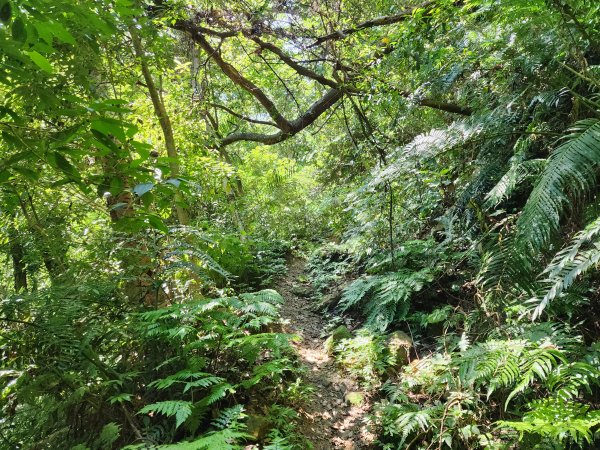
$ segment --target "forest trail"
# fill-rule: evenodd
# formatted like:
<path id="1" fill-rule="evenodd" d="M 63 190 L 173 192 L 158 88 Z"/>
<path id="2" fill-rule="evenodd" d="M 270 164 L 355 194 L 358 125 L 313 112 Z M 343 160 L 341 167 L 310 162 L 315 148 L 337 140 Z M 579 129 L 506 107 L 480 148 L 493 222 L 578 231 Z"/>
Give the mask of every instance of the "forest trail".
<path id="1" fill-rule="evenodd" d="M 288 265 L 288 272 L 276 282 L 274 288 L 286 299 L 282 309 L 282 316 L 288 323 L 286 331 L 296 334 L 302 338 L 294 344 L 302 362 L 306 367 L 305 380 L 316 390 L 300 411 L 301 417 L 300 432 L 314 444 L 314 450 L 340 449 L 349 450 L 369 449 L 376 436 L 367 430 L 365 420 L 371 406 L 368 396 L 360 388 L 356 382 L 337 368 L 333 358 L 328 355 L 324 348 L 326 320 L 318 314 L 312 311 L 312 303 L 310 299 L 297 294 L 300 290 L 310 288 L 309 284 L 301 281 L 306 261 L 294 258 Z M 365 394 L 361 405 L 353 405 L 347 401 L 348 394 L 355 392 Z"/>

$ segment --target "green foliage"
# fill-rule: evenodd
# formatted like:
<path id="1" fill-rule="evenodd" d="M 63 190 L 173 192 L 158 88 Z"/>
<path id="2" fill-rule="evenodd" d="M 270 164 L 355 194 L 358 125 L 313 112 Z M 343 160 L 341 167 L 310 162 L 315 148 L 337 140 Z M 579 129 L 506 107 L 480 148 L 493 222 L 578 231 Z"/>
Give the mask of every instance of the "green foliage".
<path id="1" fill-rule="evenodd" d="M 542 441 L 557 442 L 563 445 L 569 441 L 582 448 L 587 445 L 592 445 L 593 437 L 596 428 L 600 423 L 600 410 L 590 411 L 589 405 L 562 399 L 548 398 L 531 402 L 528 406 L 529 411 L 524 414 L 521 421 L 497 421 L 497 426 L 501 428 L 513 429 L 519 432 L 520 440 L 531 441 L 531 436 L 538 436 Z"/>
<path id="2" fill-rule="evenodd" d="M 240 443 L 250 437 L 245 431 L 246 427 L 241 421 L 245 416 L 242 405 L 238 405 L 223 410 L 216 419 L 212 422 L 213 431 L 210 431 L 200 438 L 192 441 L 182 441 L 172 445 L 163 445 L 157 446 L 154 448 L 169 450 L 181 449 L 198 450 L 224 449 L 231 450 L 237 450 L 242 448 Z M 125 447 L 125 449 L 132 450 L 144 448 L 144 445 L 133 445 Z"/>
<path id="3" fill-rule="evenodd" d="M 600 380 L 598 368 L 583 361 L 569 362 L 570 353 L 556 346 L 550 337 L 540 343 L 524 340 L 492 340 L 476 344 L 464 351 L 454 351 L 445 356 L 438 354 L 417 361 L 406 368 L 399 382 L 389 382 L 384 388 L 389 397 L 376 408 L 381 416 L 379 420 L 385 442 L 398 438 L 401 444 L 414 439 L 425 445 L 441 441 L 452 447 L 456 445 L 477 448 L 499 443 L 510 444 L 511 436 L 496 433 L 497 427 L 516 429 L 521 433 L 555 438 L 564 443 L 571 442 L 581 444 L 592 437 L 591 429 L 596 425 L 594 412 L 588 413 L 588 406 L 576 407 L 575 399 Z M 493 422 L 502 408 L 520 416 L 515 404 L 532 408 L 532 413 L 525 413 L 521 420 Z M 560 404 L 565 406 L 561 413 L 566 422 L 557 422 L 551 411 Z M 425 404 L 414 402 L 416 398 L 426 398 Z M 568 417 L 574 419 L 570 425 Z"/>
<path id="4" fill-rule="evenodd" d="M 516 223 L 516 233 L 501 247 L 491 252 L 484 267 L 483 274 L 483 287 L 487 288 L 497 285 L 513 285 L 516 289 L 515 295 L 531 295 L 535 290 L 543 292 L 529 301 L 533 303 L 532 318 L 538 318 L 549 302 L 564 292 L 574 281 L 580 275 L 595 265 L 596 253 L 592 247 L 596 226 L 594 222 L 573 237 L 573 241 L 557 254 L 549 265 L 540 275 L 541 285 L 534 282 L 533 277 L 534 268 L 533 259 L 550 245 L 558 230 L 565 212 L 572 210 L 574 204 L 583 203 L 594 185 L 596 178 L 598 154 L 600 147 L 600 133 L 596 119 L 586 119 L 575 124 L 564 138 L 562 144 L 551 153 L 550 157 Z"/>
<path id="5" fill-rule="evenodd" d="M 354 307 L 361 303 L 366 316 L 366 326 L 379 331 L 385 331 L 389 325 L 394 322 L 404 320 L 409 312 L 411 296 L 422 289 L 425 285 L 433 280 L 433 274 L 430 269 L 426 268 L 416 272 L 405 270 L 379 275 L 368 275 L 358 279 L 344 290 L 340 303 L 342 312 Z"/>
<path id="6" fill-rule="evenodd" d="M 343 281 L 346 275 L 352 272 L 356 257 L 345 245 L 327 244 L 320 247 L 311 253 L 307 265 L 309 272 L 312 286 L 317 293 L 321 294 Z"/>
<path id="7" fill-rule="evenodd" d="M 145 441 L 154 445 L 176 441 L 180 429 L 185 429 L 188 438 L 207 434 L 207 413 L 233 401 L 232 393 L 237 393 L 238 402 L 259 388 L 270 393 L 275 385 L 284 392 L 289 374 L 294 375 L 295 365 L 287 335 L 264 332 L 265 328 L 277 323 L 282 298 L 274 291 L 242 294 L 238 297 L 195 300 L 141 313 L 121 311 L 116 300 L 111 304 L 105 300 L 106 293 L 83 285 L 70 291 L 53 290 L 28 297 L 26 305 L 18 298 L 3 303 L 3 317 L 30 318 L 19 341 L 2 339 L 3 352 L 18 355 L 6 361 L 13 370 L 9 372 L 3 403 L 13 435 L 32 445 L 43 442 L 54 447 L 59 442 L 85 443 L 95 449 L 107 442 L 131 443 L 131 427 L 119 411 L 135 408 L 142 424 L 140 430 Z M 206 435 L 207 441 L 234 443 L 245 436 L 239 427 L 225 427 L 224 420 L 218 423 L 223 430 Z M 75 434 L 68 437 L 64 432 L 79 420 L 89 421 L 88 430 L 98 430 L 86 435 Z M 43 360 L 46 370 L 39 372 L 28 366 L 29 357 Z M 127 341 L 128 353 L 123 357 L 119 341 Z M 89 398 L 97 399 L 98 408 L 86 405 Z M 81 323 L 82 317 L 89 318 L 86 327 Z M 141 361 L 137 354 L 145 354 Z M 139 398 L 148 398 L 141 404 Z M 75 417 L 72 410 L 80 411 Z"/>
<path id="8" fill-rule="evenodd" d="M 594 268 L 600 260 L 600 253 L 598 249 L 598 240 L 597 236 L 600 229 L 600 220 L 596 219 L 583 230 L 577 233 L 565 247 L 556 254 L 541 274 L 542 281 L 541 292 L 534 298 L 529 301 L 533 309 L 532 318 L 536 320 L 551 301 L 562 295 L 581 275 Z"/>
<path id="9" fill-rule="evenodd" d="M 598 165 L 600 161 L 600 122 L 594 119 L 579 121 L 569 130 L 569 134 L 565 136 L 564 143 L 552 152 L 546 167 L 528 200 L 517 223 L 517 241 L 524 244 L 534 251 L 540 250 L 546 246 L 554 232 L 558 230 L 561 217 L 573 200 L 580 199 L 587 194 L 595 184 Z"/>
<path id="10" fill-rule="evenodd" d="M 289 243 L 281 240 L 265 240 L 258 238 L 247 237 L 243 239 L 234 235 L 221 235 L 214 236 L 218 243 L 207 250 L 213 257 L 231 275 L 230 282 L 239 289 L 255 289 L 269 287 L 276 277 L 283 275 L 286 271 L 285 258 L 289 251 Z"/>
<path id="11" fill-rule="evenodd" d="M 176 427 L 178 427 L 185 422 L 188 417 L 192 414 L 191 402 L 185 401 L 164 401 L 145 406 L 139 412 L 140 414 L 157 413 L 162 414 L 168 417 L 172 417 L 175 416 L 176 420 Z"/>
<path id="12" fill-rule="evenodd" d="M 383 448 L 572 448 L 598 445 L 598 324 L 599 203 L 595 192 L 600 166 L 600 125 L 598 114 L 600 5 L 590 0 L 441 0 L 406 11 L 394 1 L 294 2 L 267 1 L 137 2 L 129 0 L 0 0 L 0 249 L 7 262 L 0 268 L 1 448 L 151 448 L 238 449 L 250 444 L 244 408 L 266 412 L 271 428 L 259 445 L 276 450 L 309 448 L 294 424 L 298 415 L 290 408 L 310 395 L 279 314 L 283 299 L 268 287 L 284 272 L 290 252 L 312 250 L 308 266 L 315 296 L 328 311 L 359 323 L 359 332 L 335 343 L 333 354 L 350 375 L 385 394 L 373 417 Z M 417 358 L 399 373 L 383 332 L 409 326 Z"/>
<path id="13" fill-rule="evenodd" d="M 377 336 L 365 329 L 358 331 L 356 337 L 342 340 L 335 348 L 336 356 L 336 361 L 350 373 L 357 378 L 367 386 L 377 386 L 387 367 L 385 360 L 386 358 L 386 348 L 383 336 Z"/>

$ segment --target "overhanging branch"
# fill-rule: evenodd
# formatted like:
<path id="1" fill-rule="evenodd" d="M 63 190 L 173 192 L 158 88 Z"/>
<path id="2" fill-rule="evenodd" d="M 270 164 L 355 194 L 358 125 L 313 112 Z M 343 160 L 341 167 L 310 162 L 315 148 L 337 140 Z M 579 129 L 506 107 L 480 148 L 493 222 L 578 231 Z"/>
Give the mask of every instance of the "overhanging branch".
<path id="1" fill-rule="evenodd" d="M 418 105 L 435 109 L 451 113 L 458 114 L 466 116 L 470 116 L 472 113 L 472 108 L 466 107 L 450 103 L 438 101 L 430 99 L 425 98 L 417 101 Z"/>
<path id="2" fill-rule="evenodd" d="M 279 143 L 293 136 L 312 124 L 347 93 L 352 94 L 353 90 L 352 86 L 342 87 L 341 82 L 327 78 L 297 61 L 276 45 L 261 39 L 259 31 L 238 26 L 234 29 L 228 24 L 220 23 L 226 30 L 222 31 L 204 27 L 191 20 L 177 20 L 172 28 L 188 33 L 193 41 L 199 45 L 231 81 L 254 97 L 262 106 L 273 121 L 252 119 L 236 112 L 226 106 L 214 104 L 212 106 L 223 110 L 247 122 L 275 127 L 279 130 L 273 133 L 237 132 L 220 138 L 220 147 L 223 148 L 236 142 L 245 141 L 256 142 L 268 145 Z M 208 36 L 218 37 L 222 40 L 237 35 L 241 35 L 257 44 L 260 50 L 270 51 L 299 75 L 315 81 L 329 89 L 324 95 L 294 120 L 290 121 L 283 116 L 266 92 L 243 75 L 231 64 L 224 60 L 219 48 L 214 48 L 208 40 Z M 345 29 L 317 38 L 311 47 L 333 40 L 342 39 L 351 34 L 370 28 L 398 23 L 408 19 L 419 9 L 427 9 L 436 3 L 432 0 L 394 15 L 375 18 Z M 452 104 L 426 99 L 420 99 L 415 102 L 420 105 L 463 115 L 471 115 L 471 109 Z M 394 51 L 394 47 L 390 45 L 375 55 L 374 61 Z M 348 68 L 352 73 L 355 69 Z M 339 70 L 338 66 L 333 70 Z"/>
<path id="3" fill-rule="evenodd" d="M 344 92 L 336 83 L 296 62 L 275 45 L 264 41 L 255 36 L 246 36 L 262 48 L 272 52 L 300 75 L 310 78 L 330 88 L 323 96 L 309 107 L 305 112 L 290 123 L 279 111 L 273 102 L 262 89 L 246 78 L 233 66 L 224 60 L 219 50 L 213 48 L 204 35 L 202 29 L 189 20 L 178 20 L 172 28 L 188 33 L 191 37 L 209 56 L 232 82 L 248 92 L 263 106 L 274 122 L 259 121 L 245 117 L 222 105 L 213 105 L 225 110 L 231 114 L 246 121 L 267 125 L 276 126 L 280 131 L 270 134 L 265 134 L 248 132 L 234 133 L 221 139 L 221 148 L 238 141 L 250 141 L 271 145 L 285 140 L 301 131 L 310 125 L 334 104 L 343 97 Z"/>
<path id="4" fill-rule="evenodd" d="M 278 56 L 280 60 L 296 71 L 300 75 L 313 79 L 323 85 L 333 88 L 337 88 L 338 84 L 334 81 L 327 78 L 300 64 L 287 55 L 278 47 L 271 43 L 263 41 L 259 38 L 255 36 L 251 36 L 250 39 L 260 46 L 260 48 L 268 50 Z"/>
<path id="5" fill-rule="evenodd" d="M 251 81 L 243 76 L 235 67 L 223 59 L 219 50 L 213 48 L 205 37 L 195 24 L 188 20 L 179 20 L 174 24 L 173 28 L 189 33 L 190 37 L 198 44 L 219 67 L 224 74 L 233 82 L 252 95 L 265 109 L 268 114 L 282 131 L 287 132 L 290 128 L 290 124 L 280 113 L 274 103 L 265 93 L 265 92 Z"/>
<path id="6" fill-rule="evenodd" d="M 291 129 L 287 132 L 280 131 L 272 134 L 248 133 L 235 133 L 225 137 L 220 144 L 226 146 L 241 141 L 247 141 L 258 142 L 267 145 L 272 145 L 283 141 L 298 133 L 316 121 L 322 114 L 343 97 L 344 93 L 341 89 L 330 89 L 317 101 L 311 105 L 306 112 L 291 122 L 290 121 Z"/>
<path id="7" fill-rule="evenodd" d="M 420 5 L 403 11 L 394 15 L 380 17 L 363 22 L 353 27 L 335 31 L 327 35 L 317 38 L 309 47 L 314 47 L 327 41 L 344 39 L 349 35 L 360 31 L 366 29 L 381 26 L 389 25 L 401 22 L 412 16 L 416 10 L 430 7 L 435 4 L 435 1 L 429 1 Z"/>
<path id="8" fill-rule="evenodd" d="M 251 123 L 270 126 L 277 127 L 277 125 L 273 122 L 250 118 L 236 112 L 230 108 L 224 105 L 213 103 L 208 103 L 209 106 L 226 111 L 227 113 L 244 121 Z"/>

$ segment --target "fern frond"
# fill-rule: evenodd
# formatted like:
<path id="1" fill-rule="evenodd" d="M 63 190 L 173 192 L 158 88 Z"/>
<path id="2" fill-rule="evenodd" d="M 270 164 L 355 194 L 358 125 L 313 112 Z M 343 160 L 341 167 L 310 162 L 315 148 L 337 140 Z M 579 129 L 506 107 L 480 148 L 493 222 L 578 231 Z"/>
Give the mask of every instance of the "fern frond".
<path id="1" fill-rule="evenodd" d="M 176 262 L 186 262 L 188 267 L 192 268 L 191 264 L 195 264 L 201 268 L 211 270 L 218 273 L 224 277 L 230 276 L 231 275 L 213 259 L 210 255 L 186 243 L 178 242 L 176 248 L 172 249 L 165 254 L 165 259 L 172 261 L 169 267 L 172 268 Z M 193 263 L 192 260 L 198 261 Z"/>
<path id="2" fill-rule="evenodd" d="M 234 393 L 235 391 L 234 387 L 228 383 L 225 382 L 214 385 L 207 396 L 206 396 L 198 403 L 203 406 L 211 405 L 220 400 L 230 393 Z"/>
<path id="3" fill-rule="evenodd" d="M 232 422 L 232 426 L 219 430 L 209 432 L 198 439 L 191 441 L 181 441 L 175 444 L 167 445 L 153 446 L 152 449 L 169 450 L 240 450 L 242 447 L 241 443 L 253 437 L 245 432 L 245 426 L 236 421 Z M 128 446 L 123 450 L 140 450 L 148 448 L 146 444 L 138 446 Z"/>
<path id="4" fill-rule="evenodd" d="M 401 433 L 401 437 L 400 444 L 405 443 L 409 436 L 418 431 L 427 431 L 432 425 L 432 418 L 428 409 L 412 412 L 406 412 L 398 417 L 395 424 L 397 428 Z"/>
<path id="5" fill-rule="evenodd" d="M 480 271 L 477 277 L 477 282 L 485 292 L 493 293 L 502 300 L 505 298 L 513 299 L 518 298 L 526 293 L 529 297 L 535 294 L 536 285 L 532 260 L 523 252 L 519 248 L 513 235 L 505 239 L 498 239 L 497 246 L 483 255 L 481 263 Z"/>
<path id="6" fill-rule="evenodd" d="M 230 299 L 231 304 L 237 309 L 246 314 L 267 316 L 271 317 L 275 317 L 279 315 L 279 309 L 284 300 L 283 300 L 282 296 L 275 291 L 270 289 L 251 293 L 246 293 L 242 294 L 237 298 Z"/>
<path id="7" fill-rule="evenodd" d="M 501 110 L 495 110 L 486 114 L 474 116 L 467 119 L 455 121 L 446 128 L 442 129 L 434 129 L 426 133 L 417 136 L 408 144 L 397 149 L 391 156 L 392 162 L 385 168 L 377 173 L 369 184 L 371 188 L 393 180 L 406 172 L 408 168 L 414 166 L 415 162 L 433 158 L 444 152 L 448 152 L 471 144 L 487 135 L 492 134 L 506 127 L 513 121 L 514 115 Z"/>
<path id="8" fill-rule="evenodd" d="M 202 372 L 196 372 L 188 370 L 184 370 L 177 373 L 161 379 L 152 382 L 147 385 L 150 387 L 154 387 L 158 389 L 163 390 L 168 388 L 175 384 L 182 383 L 189 384 L 195 382 L 202 381 L 208 383 L 208 385 L 213 384 L 213 379 L 222 380 L 217 377 L 213 377 L 211 374 Z M 188 390 L 185 388 L 184 392 Z"/>
<path id="9" fill-rule="evenodd" d="M 178 428 L 192 413 L 192 403 L 188 401 L 176 401 L 172 400 L 170 401 L 164 401 L 151 404 L 146 406 L 139 411 L 138 414 L 142 414 L 155 413 L 162 414 L 168 417 L 172 417 L 175 416 L 176 420 L 176 427 Z"/>
<path id="10" fill-rule="evenodd" d="M 522 157 L 516 155 L 511 159 L 510 168 L 494 187 L 485 197 L 484 207 L 488 209 L 495 207 L 503 201 L 510 197 L 516 188 L 527 179 L 535 177 L 542 172 L 546 164 L 546 160 L 542 159 L 522 160 Z"/>
<path id="11" fill-rule="evenodd" d="M 518 394 L 522 392 L 537 379 L 544 381 L 548 378 L 552 371 L 560 362 L 565 363 L 564 358 L 560 352 L 551 348 L 540 347 L 540 348 L 529 351 L 521 364 L 521 379 L 514 389 L 510 392 L 505 401 L 505 408 L 512 399 Z"/>
<path id="12" fill-rule="evenodd" d="M 581 393 L 585 391 L 591 394 L 591 389 L 593 385 L 598 385 L 600 380 L 600 370 L 596 367 L 584 362 L 575 362 L 573 363 L 560 365 L 551 375 L 547 382 L 548 386 L 552 391 L 555 397 L 566 401 L 575 398 Z"/>
<path id="13" fill-rule="evenodd" d="M 377 282 L 377 277 L 371 276 L 366 276 L 356 280 L 344 289 L 340 303 L 341 310 L 344 312 L 357 305 L 373 287 Z"/>
<path id="14" fill-rule="evenodd" d="M 528 301 L 534 306 L 532 313 L 532 320 L 538 318 L 549 303 L 569 288 L 580 275 L 597 266 L 600 261 L 600 217 L 590 224 L 583 230 L 576 234 L 568 245 L 556 254 L 550 263 L 542 273 L 544 290 L 540 294 Z"/>
<path id="15" fill-rule="evenodd" d="M 363 302 L 363 309 L 366 315 L 365 325 L 370 328 L 383 331 L 395 320 L 402 320 L 408 313 L 412 294 L 419 291 L 428 283 L 432 281 L 433 275 L 429 268 L 425 268 L 419 271 L 404 270 L 377 275 L 368 275 L 358 279 L 344 289 L 340 305 L 343 312 Z"/>
<path id="16" fill-rule="evenodd" d="M 561 399 L 547 398 L 540 400 L 534 401 L 529 404 L 530 411 L 524 415 L 522 421 L 500 421 L 495 423 L 498 428 L 511 428 L 523 434 L 532 434 L 550 438 L 559 442 L 573 442 L 580 446 L 585 443 L 589 445 L 592 441 L 594 431 L 600 423 L 600 410 L 590 411 L 590 406 Z"/>
<path id="17" fill-rule="evenodd" d="M 222 430 L 230 427 L 239 420 L 245 417 L 244 412 L 244 406 L 239 404 L 232 407 L 226 409 L 222 411 L 216 419 L 212 422 L 212 426 L 219 430 Z"/>
<path id="18" fill-rule="evenodd" d="M 600 120 L 594 119 L 587 119 L 576 123 L 562 144 L 551 155 L 547 165 L 539 181 L 533 190 L 517 222 L 517 239 L 520 246 L 534 252 L 546 247 L 553 233 L 558 230 L 562 214 L 568 209 L 573 198 L 581 198 L 594 187 L 597 179 L 597 171 L 600 166 Z"/>

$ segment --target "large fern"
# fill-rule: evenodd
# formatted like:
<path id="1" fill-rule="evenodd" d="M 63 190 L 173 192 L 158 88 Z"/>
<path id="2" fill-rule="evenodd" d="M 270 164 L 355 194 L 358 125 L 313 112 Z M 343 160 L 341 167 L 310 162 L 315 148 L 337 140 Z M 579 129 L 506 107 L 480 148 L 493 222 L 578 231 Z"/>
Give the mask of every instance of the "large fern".
<path id="1" fill-rule="evenodd" d="M 533 298 L 533 316 L 537 318 L 549 301 L 571 284 L 574 277 L 594 264 L 592 253 L 577 255 L 572 251 L 580 246 L 579 239 L 585 240 L 586 233 L 576 237 L 570 248 L 558 255 L 543 275 L 542 286 L 546 291 L 541 294 L 536 294 L 540 287 L 539 280 L 535 280 L 540 252 L 548 249 L 552 238 L 556 236 L 565 213 L 570 210 L 574 201 L 584 201 L 595 185 L 600 164 L 600 120 L 588 119 L 577 122 L 563 139 L 562 144 L 552 152 L 516 223 L 516 232 L 511 234 L 498 233 L 498 240 L 485 255 L 478 279 L 485 292 L 493 294 L 501 301 Z M 488 207 L 492 206 L 506 197 L 521 179 L 531 173 L 531 169 L 539 169 L 543 162 L 518 162 L 488 195 Z M 552 267 L 563 269 L 564 280 Z M 575 272 L 569 273 L 568 265 Z"/>
<path id="2" fill-rule="evenodd" d="M 589 224 L 586 228 L 575 235 L 565 248 L 558 252 L 542 273 L 542 288 L 538 294 L 529 301 L 533 319 L 537 319 L 551 301 L 558 297 L 572 285 L 578 277 L 596 266 L 600 261 L 600 217 Z"/>
<path id="3" fill-rule="evenodd" d="M 417 162 L 421 162 L 438 156 L 443 153 L 450 152 L 473 144 L 487 136 L 496 133 L 511 123 L 515 115 L 499 110 L 494 110 L 488 113 L 471 117 L 467 119 L 455 121 L 445 128 L 435 129 L 417 136 L 409 143 L 397 149 L 391 156 L 392 162 L 387 166 L 376 173 L 370 185 L 375 186 L 395 179 L 400 175 L 406 173 L 408 168 L 412 167 Z"/>
<path id="4" fill-rule="evenodd" d="M 572 401 L 554 398 L 546 399 L 533 401 L 528 405 L 530 410 L 526 413 L 521 421 L 500 421 L 495 424 L 500 428 L 513 429 L 519 432 L 522 437 L 526 434 L 536 435 L 563 443 L 573 442 L 581 448 L 585 445 L 591 445 L 594 433 L 600 424 L 600 410 L 590 410 L 590 406 Z"/>
<path id="5" fill-rule="evenodd" d="M 491 341 L 475 346 L 465 352 L 458 360 L 459 377 L 463 384 L 470 384 L 478 386 L 487 386 L 487 397 L 500 388 L 510 388 L 511 390 L 505 398 L 505 407 L 517 395 L 522 392 L 536 381 L 545 382 L 558 364 L 565 361 L 560 352 L 551 346 L 536 346 L 527 341 Z"/>
<path id="6" fill-rule="evenodd" d="M 517 222 L 517 244 L 521 247 L 534 252 L 546 247 L 554 233 L 558 230 L 562 215 L 570 208 L 572 200 L 580 200 L 594 187 L 597 180 L 597 173 L 600 166 L 600 119 L 586 119 L 578 122 L 573 126 L 561 145 L 552 152 L 547 165 L 539 181 L 533 190 Z"/>
<path id="7" fill-rule="evenodd" d="M 569 353 L 559 347 L 563 339 L 552 334 L 541 340 L 538 332 L 537 342 L 528 339 L 508 340 L 492 340 L 476 344 L 465 350 L 427 356 L 407 367 L 399 380 L 388 383 L 383 389 L 387 394 L 387 399 L 376 407 L 377 420 L 389 442 L 402 443 L 420 441 L 424 445 L 443 442 L 453 442 L 456 448 L 479 448 L 477 437 L 483 437 L 481 428 L 486 427 L 484 415 L 498 416 L 500 408 L 512 405 L 511 414 L 516 413 L 528 404 L 534 408 L 530 413 L 526 413 L 523 421 L 499 422 L 496 426 L 556 438 L 552 433 L 562 433 L 560 440 L 566 442 L 587 442 L 597 425 L 597 414 L 578 404 L 576 399 L 598 382 L 600 373 L 596 360 L 568 362 Z M 566 406 L 557 417 L 561 423 L 557 423 L 551 413 L 553 406 Z"/>
<path id="8" fill-rule="evenodd" d="M 152 448 L 164 450 L 211 450 L 215 449 L 224 450 L 238 450 L 242 448 L 241 442 L 253 437 L 246 432 L 246 426 L 241 421 L 245 416 L 242 405 L 236 405 L 221 412 L 219 416 L 212 423 L 213 429 L 199 438 L 191 441 L 182 441 L 172 445 L 153 446 Z M 148 447 L 144 444 L 140 445 L 125 446 L 125 450 L 140 450 Z"/>
<path id="9" fill-rule="evenodd" d="M 509 170 L 503 176 L 489 193 L 487 194 L 484 206 L 488 208 L 494 207 L 511 196 L 517 187 L 527 179 L 535 176 L 541 173 L 547 161 L 543 159 L 537 159 L 523 160 L 519 157 L 513 157 Z"/>
<path id="10" fill-rule="evenodd" d="M 356 280 L 344 290 L 340 303 L 343 312 L 360 304 L 366 315 L 366 326 L 376 330 L 383 331 L 395 320 L 401 320 L 406 317 L 410 307 L 410 298 L 414 293 L 419 291 L 433 279 L 433 273 L 428 267 L 418 271 L 413 271 L 408 269 L 377 275 L 367 275 Z"/>
<path id="11" fill-rule="evenodd" d="M 139 414 L 157 413 L 162 414 L 168 417 L 176 417 L 176 428 L 183 424 L 192 413 L 192 403 L 188 401 L 172 400 L 154 403 L 146 406 L 139 411 Z"/>

